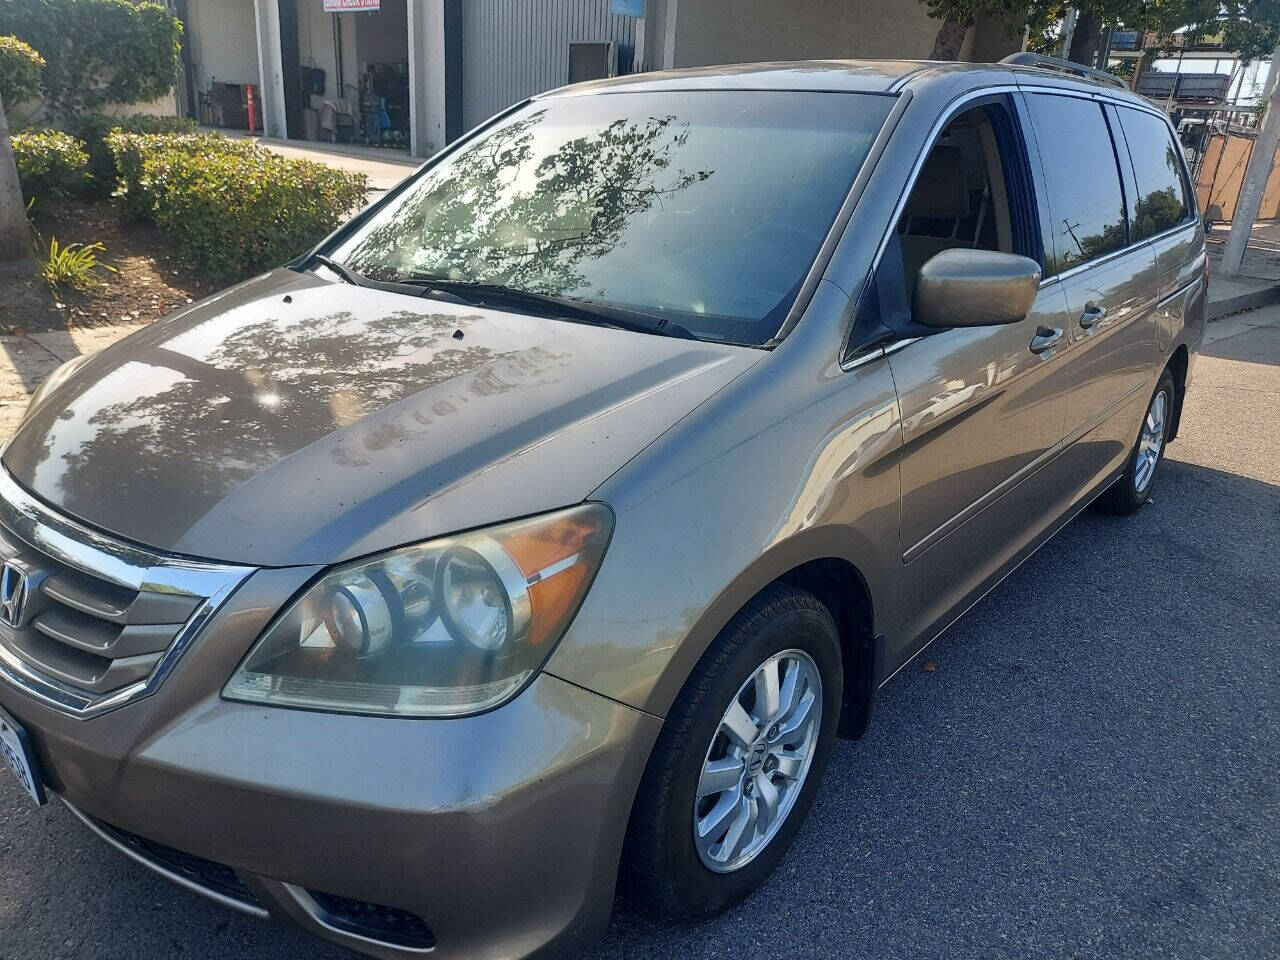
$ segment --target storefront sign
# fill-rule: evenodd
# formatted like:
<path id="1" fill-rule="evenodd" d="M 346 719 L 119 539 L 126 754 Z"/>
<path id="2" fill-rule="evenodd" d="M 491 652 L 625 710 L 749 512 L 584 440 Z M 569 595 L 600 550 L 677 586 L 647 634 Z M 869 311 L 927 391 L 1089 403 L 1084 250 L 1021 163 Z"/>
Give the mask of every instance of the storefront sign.
<path id="1" fill-rule="evenodd" d="M 356 12 L 375 12 L 380 10 L 380 0 L 323 0 L 323 10 L 327 13 Z"/>
<path id="2" fill-rule="evenodd" d="M 616 15 L 639 18 L 645 17 L 645 0 L 611 0 L 610 5 L 611 12 Z"/>

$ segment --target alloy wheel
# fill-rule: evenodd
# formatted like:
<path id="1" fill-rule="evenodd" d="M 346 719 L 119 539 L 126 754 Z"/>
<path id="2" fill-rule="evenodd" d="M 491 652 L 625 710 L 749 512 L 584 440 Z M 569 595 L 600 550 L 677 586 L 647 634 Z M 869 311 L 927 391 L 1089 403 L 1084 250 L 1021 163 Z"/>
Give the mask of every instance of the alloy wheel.
<path id="1" fill-rule="evenodd" d="M 1165 437 L 1168 397 L 1166 391 L 1160 390 L 1154 397 L 1142 426 L 1136 457 L 1134 476 L 1134 488 L 1136 493 L 1142 494 L 1150 484 L 1159 461 Z"/>
<path id="2" fill-rule="evenodd" d="M 761 664 L 738 690 L 721 719 L 704 760 L 694 802 L 693 823 L 695 846 L 703 864 L 714 872 L 727 873 L 741 869 L 767 847 L 793 808 L 813 761 L 820 731 L 823 695 L 821 678 L 815 662 L 803 650 L 791 649 L 777 653 Z"/>

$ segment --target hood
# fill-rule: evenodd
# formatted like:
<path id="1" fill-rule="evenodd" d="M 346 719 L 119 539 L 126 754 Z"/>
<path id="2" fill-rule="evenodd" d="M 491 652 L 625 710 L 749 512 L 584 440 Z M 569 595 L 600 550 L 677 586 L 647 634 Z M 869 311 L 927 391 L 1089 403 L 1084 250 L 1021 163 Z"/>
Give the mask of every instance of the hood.
<path id="1" fill-rule="evenodd" d="M 419 540 L 578 503 L 671 425 L 762 356 L 758 351 L 494 311 L 324 281 L 283 269 L 253 280 L 129 337 L 91 359 L 39 403 L 4 450 L 3 464 L 20 484 L 54 507 L 100 529 L 162 550 L 189 556 L 267 566 L 336 562 Z"/>

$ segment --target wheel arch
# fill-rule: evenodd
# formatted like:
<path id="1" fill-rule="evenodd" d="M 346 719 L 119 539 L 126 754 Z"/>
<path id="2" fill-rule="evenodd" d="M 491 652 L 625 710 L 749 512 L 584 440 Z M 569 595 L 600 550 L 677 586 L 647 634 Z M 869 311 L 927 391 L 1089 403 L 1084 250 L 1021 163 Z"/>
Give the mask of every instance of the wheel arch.
<path id="1" fill-rule="evenodd" d="M 661 702 L 652 704 L 663 717 L 701 656 L 734 616 L 762 591 L 775 583 L 785 583 L 812 592 L 830 611 L 838 626 L 845 665 L 845 687 L 839 733 L 844 738 L 856 738 L 866 730 L 882 671 L 884 640 L 877 618 L 887 607 L 887 587 L 891 577 L 868 543 L 860 552 L 858 534 L 848 528 L 825 527 L 802 532 L 764 552 L 703 610 L 668 667 L 667 675 L 657 685 Z"/>
<path id="2" fill-rule="evenodd" d="M 849 739 L 856 739 L 864 733 L 869 722 L 874 693 L 883 665 L 883 637 L 876 634 L 874 602 L 863 573 L 846 558 L 827 556 L 808 561 L 786 572 L 774 581 L 790 584 L 813 594 L 831 613 L 839 632 L 844 666 L 844 689 L 838 734 Z"/>

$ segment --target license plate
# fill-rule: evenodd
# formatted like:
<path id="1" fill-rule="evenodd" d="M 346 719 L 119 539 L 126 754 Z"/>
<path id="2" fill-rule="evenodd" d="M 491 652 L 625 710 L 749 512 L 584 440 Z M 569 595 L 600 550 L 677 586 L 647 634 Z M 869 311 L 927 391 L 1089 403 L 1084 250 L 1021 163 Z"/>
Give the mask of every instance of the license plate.
<path id="1" fill-rule="evenodd" d="M 14 771 L 23 787 L 37 805 L 42 805 L 46 800 L 43 784 L 37 772 L 30 746 L 26 733 L 6 712 L 0 709 L 0 758 Z"/>

